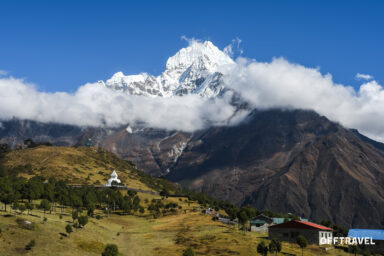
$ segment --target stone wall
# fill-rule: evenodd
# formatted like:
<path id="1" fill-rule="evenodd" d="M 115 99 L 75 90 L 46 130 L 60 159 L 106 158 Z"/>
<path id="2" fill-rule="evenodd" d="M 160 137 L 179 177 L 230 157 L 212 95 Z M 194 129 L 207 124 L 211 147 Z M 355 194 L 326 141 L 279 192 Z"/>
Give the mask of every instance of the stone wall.
<path id="1" fill-rule="evenodd" d="M 266 223 L 264 225 L 257 227 L 257 226 L 252 224 L 251 227 L 251 232 L 254 232 L 267 233 L 268 229 L 270 225 Z"/>

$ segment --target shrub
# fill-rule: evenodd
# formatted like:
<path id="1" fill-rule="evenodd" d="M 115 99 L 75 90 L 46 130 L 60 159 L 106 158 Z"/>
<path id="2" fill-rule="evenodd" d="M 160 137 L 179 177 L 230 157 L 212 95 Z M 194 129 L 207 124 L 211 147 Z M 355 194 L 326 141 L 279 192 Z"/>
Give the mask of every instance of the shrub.
<path id="1" fill-rule="evenodd" d="M 88 222 L 88 217 L 86 216 L 80 216 L 78 219 L 79 224 L 84 227 Z"/>
<path id="2" fill-rule="evenodd" d="M 33 239 L 26 245 L 25 249 L 27 250 L 31 250 L 35 245 L 35 240 Z"/>
<path id="3" fill-rule="evenodd" d="M 77 218 L 78 220 L 78 211 L 73 211 L 72 214 L 73 223 Z"/>
<path id="4" fill-rule="evenodd" d="M 193 248 L 189 248 L 184 251 L 183 256 L 194 256 L 195 254 L 193 250 L 191 249 Z"/>
<path id="5" fill-rule="evenodd" d="M 262 242 L 258 244 L 257 248 L 257 252 L 264 256 L 267 255 L 268 251 L 268 248 L 264 241 L 262 241 Z"/>
<path id="6" fill-rule="evenodd" d="M 117 245 L 113 244 L 107 244 L 102 254 L 102 256 L 117 256 L 118 254 L 118 249 Z"/>
<path id="7" fill-rule="evenodd" d="M 67 233 L 68 233 L 69 236 L 70 234 L 71 233 L 73 232 L 72 226 L 69 224 L 67 224 L 65 228 Z"/>
<path id="8" fill-rule="evenodd" d="M 282 247 L 282 243 L 280 241 L 276 239 L 272 239 L 271 243 L 269 245 L 269 252 L 273 253 L 275 252 L 277 256 L 277 253 L 281 251 Z"/>

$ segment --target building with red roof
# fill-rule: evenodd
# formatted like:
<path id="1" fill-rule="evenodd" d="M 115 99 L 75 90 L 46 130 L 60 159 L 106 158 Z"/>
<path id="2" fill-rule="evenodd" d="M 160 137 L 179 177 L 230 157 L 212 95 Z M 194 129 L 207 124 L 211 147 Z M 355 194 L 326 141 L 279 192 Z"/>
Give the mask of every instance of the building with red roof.
<path id="1" fill-rule="evenodd" d="M 292 243 L 296 242 L 297 236 L 301 235 L 305 237 L 308 241 L 308 243 L 314 244 L 318 244 L 318 245 L 322 244 L 329 239 L 333 237 L 332 229 L 331 228 L 314 223 L 305 221 L 297 220 L 294 220 L 275 225 L 270 226 L 268 230 L 270 240 L 274 238 L 283 241 L 292 242 Z"/>

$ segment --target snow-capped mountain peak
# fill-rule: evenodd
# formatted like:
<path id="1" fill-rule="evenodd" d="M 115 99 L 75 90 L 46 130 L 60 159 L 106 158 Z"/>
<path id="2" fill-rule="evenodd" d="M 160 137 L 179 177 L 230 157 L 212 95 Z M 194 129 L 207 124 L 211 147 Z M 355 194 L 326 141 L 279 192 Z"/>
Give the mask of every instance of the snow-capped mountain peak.
<path id="1" fill-rule="evenodd" d="M 205 68 L 213 72 L 220 65 L 229 64 L 233 63 L 232 59 L 228 55 L 221 51 L 214 45 L 210 41 L 206 41 L 203 43 L 197 42 L 193 42 L 187 47 L 182 49 L 173 56 L 168 59 L 166 66 L 166 70 L 182 69 L 186 69 L 192 65 L 198 66 L 201 68 L 205 67 Z"/>
<path id="2" fill-rule="evenodd" d="M 115 73 L 110 79 L 105 82 L 98 82 L 111 89 L 123 91 L 129 94 L 136 95 L 141 95 L 155 97 L 157 96 L 170 97 L 177 95 L 183 95 L 192 93 L 207 97 L 213 97 L 219 94 L 223 89 L 220 81 L 222 74 L 218 72 L 220 66 L 234 64 L 233 60 L 225 53 L 219 49 L 209 41 L 201 42 L 194 41 L 187 47 L 180 50 L 173 56 L 168 59 L 165 70 L 160 76 L 155 77 L 146 73 L 141 73 L 137 75 L 130 75 L 126 76 L 121 72 Z"/>

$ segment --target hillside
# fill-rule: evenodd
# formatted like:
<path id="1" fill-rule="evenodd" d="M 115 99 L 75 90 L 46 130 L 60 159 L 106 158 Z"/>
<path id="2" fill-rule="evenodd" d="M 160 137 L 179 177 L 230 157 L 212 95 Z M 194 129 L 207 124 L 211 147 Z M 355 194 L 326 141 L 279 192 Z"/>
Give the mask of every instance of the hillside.
<path id="1" fill-rule="evenodd" d="M 65 141 L 73 141 L 78 145 L 85 145 L 89 138 L 96 145 L 132 162 L 142 170 L 154 176 L 165 176 L 172 181 L 180 183 L 197 191 L 203 191 L 221 199 L 230 201 L 238 205 L 250 204 L 259 209 L 267 209 L 277 212 L 291 212 L 316 221 L 327 219 L 347 227 L 376 228 L 383 226 L 384 214 L 384 176 L 383 172 L 384 160 L 383 144 L 366 138 L 357 131 L 347 129 L 312 111 L 296 110 L 267 110 L 253 112 L 244 123 L 231 127 L 214 127 L 193 133 L 145 128 L 133 128 L 131 133 L 124 127 L 111 129 L 101 128 L 89 128 L 76 132 L 68 126 L 38 123 L 31 121 L 15 121 L 3 122 L 3 128 L 0 132 L 0 141 L 19 144 L 30 136 L 38 141 L 48 141 L 59 144 Z M 108 176 L 97 177 L 103 183 Z M 97 170 L 91 180 L 96 183 Z M 62 132 L 60 137 L 54 130 Z"/>
<path id="2" fill-rule="evenodd" d="M 236 228 L 213 221 L 210 216 L 192 210 L 200 207 L 195 203 L 188 204 L 180 201 L 176 198 L 165 199 L 165 202 L 175 201 L 184 209 L 178 213 L 154 219 L 146 215 L 128 216 L 111 215 L 107 217 L 99 211 L 97 212 L 105 217 L 99 220 L 91 218 L 86 226 L 71 233 L 69 237 L 65 235 L 65 226 L 72 221 L 69 210 L 65 212 L 62 219 L 59 218 L 59 212 L 53 212 L 47 215 L 47 222 L 42 221 L 43 212 L 37 209 L 33 211 L 33 215 L 24 214 L 15 216 L 0 212 L 0 227 L 2 231 L 0 238 L 0 255 L 8 256 L 19 255 L 60 255 L 83 256 L 100 255 L 107 243 L 112 243 L 118 245 L 121 256 L 146 256 L 159 255 L 180 256 L 186 248 L 192 247 L 197 255 L 219 255 L 228 256 L 239 255 L 246 256 L 257 255 L 256 248 L 259 242 L 268 240 L 264 238 L 266 234 L 250 233 L 245 234 Z M 343 250 L 333 250 L 326 254 L 319 246 L 310 245 L 305 251 L 305 256 L 334 255 L 348 256 Z M 286 255 L 301 255 L 301 251 L 297 244 L 284 243 L 282 252 Z M 26 230 L 17 224 L 16 217 L 31 221 L 37 227 L 33 230 Z M 24 250 L 25 246 L 31 239 L 35 239 L 36 243 L 35 247 L 30 251 Z M 156 198 L 160 200 L 160 197 L 139 194 L 140 197 Z"/>
<path id="3" fill-rule="evenodd" d="M 347 227 L 378 228 L 384 226 L 384 152 L 381 144 L 368 139 L 355 131 L 347 129 L 311 111 L 296 110 L 292 111 L 270 110 L 268 111 L 256 111 L 249 116 L 247 121 L 238 126 L 213 128 L 194 134 L 180 157 L 167 176 L 171 180 L 237 204 L 250 204 L 259 209 L 269 209 L 279 212 L 291 212 L 316 221 L 328 219 Z"/>
<path id="4" fill-rule="evenodd" d="M 153 178 L 138 170 L 134 165 L 127 161 L 121 159 L 114 154 L 102 149 L 93 147 L 68 147 L 46 146 L 41 146 L 37 147 L 13 151 L 7 154 L 3 162 L 6 167 L 12 170 L 9 172 L 18 172 L 18 175 L 29 178 L 35 175 L 41 175 L 47 178 L 53 177 L 58 180 L 68 180 L 69 183 L 76 184 L 89 184 L 100 185 L 105 184 L 113 170 L 116 170 L 121 181 L 128 186 L 135 189 L 160 191 L 165 186 L 171 190 L 176 187 L 172 184 L 162 179 Z"/>

